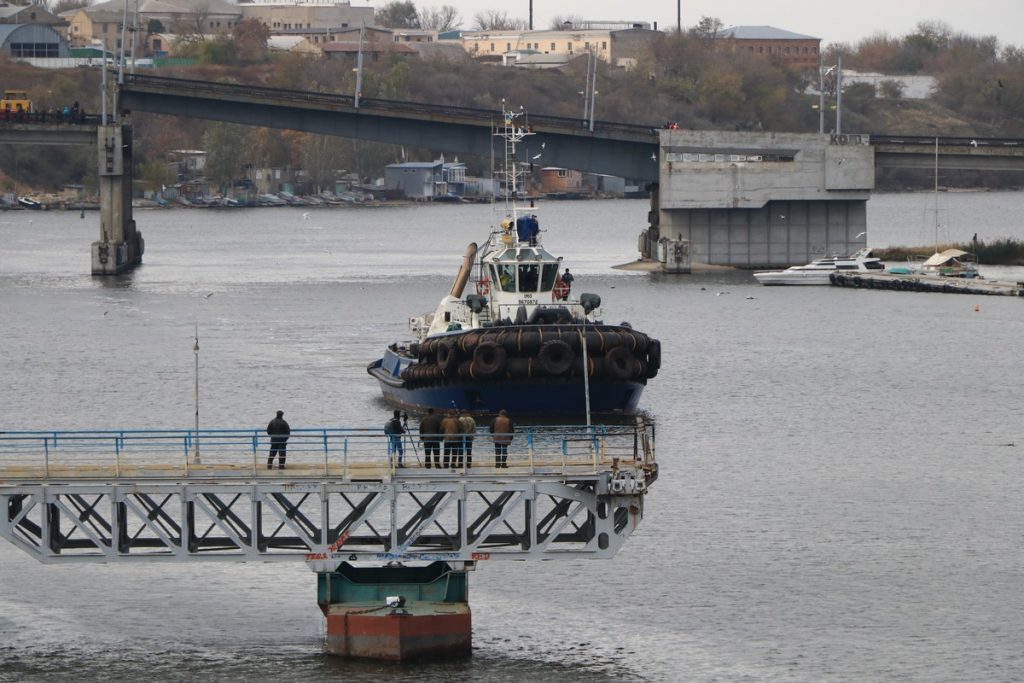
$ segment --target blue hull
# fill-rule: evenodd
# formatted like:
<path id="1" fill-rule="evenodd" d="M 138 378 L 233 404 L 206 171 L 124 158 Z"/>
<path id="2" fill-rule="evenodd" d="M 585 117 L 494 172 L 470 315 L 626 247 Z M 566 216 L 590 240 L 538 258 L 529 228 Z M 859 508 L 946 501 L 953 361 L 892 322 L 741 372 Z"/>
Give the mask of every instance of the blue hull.
<path id="1" fill-rule="evenodd" d="M 441 386 L 407 388 L 399 376 L 401 370 L 409 364 L 388 350 L 385 357 L 370 365 L 367 370 L 380 384 L 384 398 L 394 405 L 416 412 L 425 412 L 428 407 L 437 410 L 463 410 L 478 414 L 493 414 L 504 408 L 515 415 L 532 414 L 586 414 L 585 388 L 582 378 L 541 378 L 525 380 L 457 381 Z M 645 383 L 633 381 L 623 382 L 602 379 L 592 379 L 590 383 L 590 412 L 597 414 L 635 414 Z"/>

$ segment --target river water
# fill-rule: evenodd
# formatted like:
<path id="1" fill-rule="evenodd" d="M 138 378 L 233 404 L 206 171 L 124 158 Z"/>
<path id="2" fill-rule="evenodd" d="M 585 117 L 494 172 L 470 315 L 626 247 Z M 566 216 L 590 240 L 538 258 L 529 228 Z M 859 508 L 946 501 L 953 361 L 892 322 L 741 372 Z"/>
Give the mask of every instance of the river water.
<path id="1" fill-rule="evenodd" d="M 1024 436 L 1022 432 L 1020 339 L 1024 339 L 1024 303 L 1018 299 L 821 288 L 763 288 L 742 270 L 671 277 L 610 269 L 633 258 L 648 206 L 645 201 L 550 202 L 539 207 L 546 245 L 576 273 L 574 290 L 600 293 L 608 323 L 624 320 L 662 340 L 664 367 L 641 401 L 657 424 L 661 478 L 651 489 L 642 526 L 615 560 L 489 564 L 470 575 L 475 655 L 466 662 L 411 666 L 345 662 L 322 655 L 323 620 L 315 603 L 315 577 L 303 564 L 43 565 L 0 542 L 0 680 L 357 680 L 620 681 L 1012 681 L 1024 679 Z M 96 214 L 0 212 L 1 429 L 189 427 L 193 415 L 194 325 L 200 330 L 203 425 L 259 428 L 281 408 L 293 426 L 381 425 L 388 413 L 365 369 L 386 341 L 405 336 L 407 317 L 430 310 L 448 289 L 468 241 L 484 239 L 494 217 L 489 206 L 439 205 L 368 208 L 144 211 L 136 216 L 147 246 L 144 266 L 122 279 L 89 277 L 89 244 L 99 234 Z M 951 193 L 940 197 L 940 239 L 1024 237 L 1024 193 Z M 869 245 L 930 244 L 935 234 L 932 196 L 879 194 L 869 202 Z M 1024 270 L 981 266 L 983 273 L 1024 280 Z"/>

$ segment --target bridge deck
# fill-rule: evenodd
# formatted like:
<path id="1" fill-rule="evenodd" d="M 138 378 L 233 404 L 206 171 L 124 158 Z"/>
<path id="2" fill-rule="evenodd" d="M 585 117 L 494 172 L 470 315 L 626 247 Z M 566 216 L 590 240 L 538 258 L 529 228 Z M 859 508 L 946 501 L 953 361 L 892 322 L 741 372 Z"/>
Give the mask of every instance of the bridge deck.
<path id="1" fill-rule="evenodd" d="M 376 430 L 295 430 L 288 445 L 287 469 L 266 469 L 267 436 L 255 430 L 202 431 L 198 435 L 200 458 L 195 463 L 195 432 L 19 432 L 0 435 L 0 535 L 43 562 L 210 560 L 230 561 L 305 560 L 317 571 L 330 570 L 342 561 L 439 560 L 466 564 L 486 559 L 612 557 L 640 522 L 646 489 L 657 477 L 653 426 L 641 423 L 633 426 L 594 428 L 533 428 L 515 435 L 507 468 L 496 468 L 490 438 L 477 435 L 472 467 L 426 468 L 421 449 L 408 440 L 403 469 L 387 454 L 387 438 Z"/>

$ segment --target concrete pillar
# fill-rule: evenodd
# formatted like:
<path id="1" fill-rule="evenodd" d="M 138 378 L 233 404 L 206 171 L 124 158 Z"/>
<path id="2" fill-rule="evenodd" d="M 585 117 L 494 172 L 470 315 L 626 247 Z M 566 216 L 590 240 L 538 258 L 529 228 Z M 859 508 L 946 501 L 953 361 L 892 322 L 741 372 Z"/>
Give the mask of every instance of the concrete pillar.
<path id="1" fill-rule="evenodd" d="M 92 275 L 114 275 L 122 273 L 140 264 L 144 248 L 144 243 L 132 217 L 131 193 L 132 181 L 132 149 L 130 125 L 111 124 L 98 126 L 100 206 L 100 239 L 92 244 Z"/>
<path id="2" fill-rule="evenodd" d="M 335 572 L 318 572 L 318 602 L 326 620 L 326 650 L 328 654 L 343 657 L 400 661 L 457 659 L 470 656 L 472 643 L 472 621 L 468 598 L 468 578 L 465 570 L 455 569 L 446 563 L 436 562 L 424 567 L 393 566 L 357 568 L 344 561 Z"/>

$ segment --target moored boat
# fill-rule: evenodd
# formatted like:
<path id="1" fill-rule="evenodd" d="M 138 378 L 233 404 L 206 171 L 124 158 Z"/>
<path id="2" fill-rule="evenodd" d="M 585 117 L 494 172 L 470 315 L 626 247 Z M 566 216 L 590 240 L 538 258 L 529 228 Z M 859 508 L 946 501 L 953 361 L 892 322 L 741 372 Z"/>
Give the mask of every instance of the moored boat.
<path id="1" fill-rule="evenodd" d="M 504 408 L 519 414 L 634 413 L 646 382 L 657 375 L 661 362 L 660 342 L 626 324 L 605 324 L 600 318 L 601 296 L 585 293 L 574 297 L 560 257 L 553 256 L 542 244 L 538 216 L 520 212 L 510 200 L 507 214 L 481 248 L 471 242 L 452 288 L 433 312 L 409 320 L 414 339 L 389 345 L 382 356 L 366 368 L 378 381 L 385 399 L 400 407 L 420 411 L 430 408 L 487 414 Z M 506 140 L 506 176 L 514 198 L 518 172 L 515 167 L 515 143 L 530 132 L 520 114 L 506 113 L 498 134 Z"/>
<path id="2" fill-rule="evenodd" d="M 764 271 L 755 272 L 754 276 L 762 285 L 830 285 L 830 274 L 838 272 L 878 272 L 884 270 L 885 266 L 879 258 L 871 257 L 871 248 L 864 248 L 849 256 L 836 256 L 817 259 L 806 265 L 793 266 L 784 270 Z"/>

